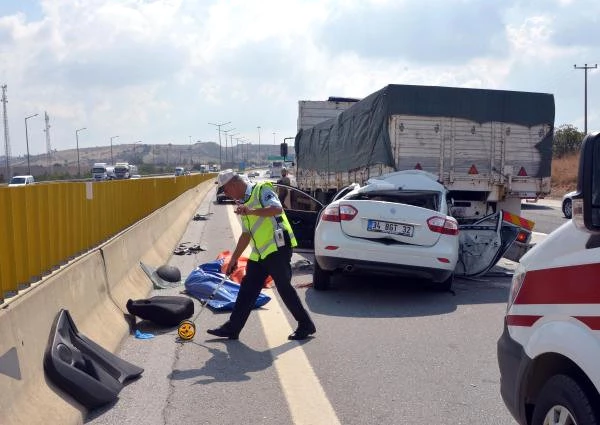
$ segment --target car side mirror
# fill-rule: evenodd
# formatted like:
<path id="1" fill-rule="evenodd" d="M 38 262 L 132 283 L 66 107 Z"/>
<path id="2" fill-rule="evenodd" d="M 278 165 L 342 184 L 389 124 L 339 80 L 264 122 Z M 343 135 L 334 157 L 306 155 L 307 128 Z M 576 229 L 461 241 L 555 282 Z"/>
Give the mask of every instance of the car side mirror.
<path id="1" fill-rule="evenodd" d="M 578 228 L 594 233 L 600 233 L 600 133 L 586 135 L 581 146 L 577 189 L 577 193 L 572 197 L 572 215 L 574 223 Z"/>

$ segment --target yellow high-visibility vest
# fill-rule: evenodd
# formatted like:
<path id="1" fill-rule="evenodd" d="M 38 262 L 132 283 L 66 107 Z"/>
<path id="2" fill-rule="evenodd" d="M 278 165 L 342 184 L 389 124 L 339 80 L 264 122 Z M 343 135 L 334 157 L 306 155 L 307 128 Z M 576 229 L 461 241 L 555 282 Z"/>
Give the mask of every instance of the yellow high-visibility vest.
<path id="1" fill-rule="evenodd" d="M 249 257 L 250 260 L 257 261 L 264 258 L 278 249 L 275 239 L 274 232 L 278 227 L 288 232 L 292 247 L 296 247 L 297 243 L 290 224 L 284 212 L 279 217 L 262 217 L 254 215 L 242 216 L 242 223 L 246 231 L 251 234 L 252 244 L 252 251 Z M 274 189 L 271 182 L 260 182 L 255 185 L 248 200 L 243 204 L 252 209 L 263 208 L 260 198 L 261 188 L 266 187 L 272 190 Z"/>

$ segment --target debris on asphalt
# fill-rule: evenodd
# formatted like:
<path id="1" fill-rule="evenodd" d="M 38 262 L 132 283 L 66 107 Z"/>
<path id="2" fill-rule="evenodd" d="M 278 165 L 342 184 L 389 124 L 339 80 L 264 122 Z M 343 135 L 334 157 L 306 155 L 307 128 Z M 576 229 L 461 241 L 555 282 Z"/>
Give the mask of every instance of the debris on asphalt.
<path id="1" fill-rule="evenodd" d="M 176 255 L 188 255 L 195 254 L 201 251 L 205 251 L 208 250 L 204 247 L 198 244 L 194 244 L 190 246 L 187 245 L 191 242 L 184 242 L 179 244 L 179 246 L 172 252 Z"/>

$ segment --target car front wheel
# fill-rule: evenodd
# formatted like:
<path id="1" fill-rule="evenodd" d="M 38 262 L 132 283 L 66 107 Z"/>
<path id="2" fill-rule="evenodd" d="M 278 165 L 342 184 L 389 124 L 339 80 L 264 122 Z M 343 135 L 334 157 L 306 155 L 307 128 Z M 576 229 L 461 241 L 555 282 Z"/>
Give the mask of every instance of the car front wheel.
<path id="1" fill-rule="evenodd" d="M 331 272 L 323 270 L 315 259 L 314 263 L 313 276 L 313 286 L 315 290 L 327 290 L 330 285 L 331 276 Z"/>
<path id="2" fill-rule="evenodd" d="M 549 379 L 540 392 L 535 405 L 533 416 L 532 425 L 597 425 L 598 421 L 593 408 L 587 395 L 576 381 L 567 375 L 556 375 Z"/>
<path id="3" fill-rule="evenodd" d="M 563 211 L 564 216 L 568 219 L 571 219 L 572 217 L 572 200 L 570 199 L 566 199 L 563 203 L 562 209 Z"/>

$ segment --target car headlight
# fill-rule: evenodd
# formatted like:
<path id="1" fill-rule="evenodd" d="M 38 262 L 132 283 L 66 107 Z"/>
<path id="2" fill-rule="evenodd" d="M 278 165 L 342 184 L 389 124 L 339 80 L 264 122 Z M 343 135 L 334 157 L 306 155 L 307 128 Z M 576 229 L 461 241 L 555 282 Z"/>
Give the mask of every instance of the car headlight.
<path id="1" fill-rule="evenodd" d="M 525 279 L 526 273 L 526 269 L 520 262 L 514 271 L 510 289 L 508 302 L 507 305 L 507 312 L 514 302 L 522 286 Z"/>

